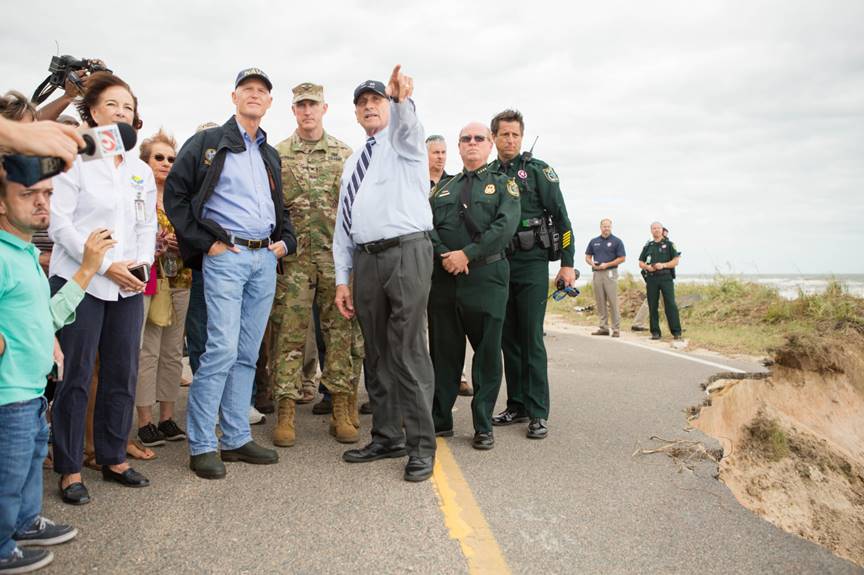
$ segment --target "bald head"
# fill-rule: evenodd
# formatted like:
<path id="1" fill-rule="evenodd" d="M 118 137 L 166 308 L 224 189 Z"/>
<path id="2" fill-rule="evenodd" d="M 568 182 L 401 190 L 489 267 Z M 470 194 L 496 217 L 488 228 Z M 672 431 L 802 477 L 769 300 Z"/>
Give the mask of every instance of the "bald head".
<path id="1" fill-rule="evenodd" d="M 472 172 L 486 164 L 492 148 L 491 132 L 485 124 L 478 122 L 471 122 L 461 129 L 459 139 L 459 151 L 465 168 Z"/>

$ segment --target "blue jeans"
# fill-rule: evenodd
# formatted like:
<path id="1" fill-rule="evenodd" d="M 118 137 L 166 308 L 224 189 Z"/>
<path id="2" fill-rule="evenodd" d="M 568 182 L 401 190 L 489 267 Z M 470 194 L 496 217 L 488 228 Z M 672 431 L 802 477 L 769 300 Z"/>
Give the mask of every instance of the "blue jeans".
<path id="1" fill-rule="evenodd" d="M 193 269 L 189 304 L 187 312 L 185 326 L 187 347 L 190 367 L 193 375 L 197 372 L 200 362 L 200 358 L 205 349 L 207 334 L 207 310 L 204 296 L 203 275 L 202 271 Z"/>
<path id="2" fill-rule="evenodd" d="M 0 405 L 0 557 L 8 557 L 17 546 L 13 538 L 15 533 L 30 526 L 41 512 L 43 477 L 42 465 L 47 453 L 48 428 L 45 416 L 47 402 L 43 396 L 27 401 Z"/>
<path id="3" fill-rule="evenodd" d="M 215 429 L 218 416 L 222 434 L 221 443 L 223 449 L 236 449 L 252 440 L 248 417 L 253 382 L 260 346 L 274 299 L 276 280 L 276 256 L 268 249 L 251 250 L 239 245 L 240 253 L 228 251 L 214 257 L 204 256 L 202 269 L 204 278 L 204 292 L 207 308 L 207 338 L 205 350 L 190 388 L 187 412 L 188 436 L 191 455 L 217 451 L 218 445 Z"/>

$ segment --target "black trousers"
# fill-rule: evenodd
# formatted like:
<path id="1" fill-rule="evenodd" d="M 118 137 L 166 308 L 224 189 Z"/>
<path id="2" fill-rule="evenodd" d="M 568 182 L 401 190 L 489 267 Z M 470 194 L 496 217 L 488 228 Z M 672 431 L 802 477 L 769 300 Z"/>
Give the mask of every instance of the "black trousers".
<path id="1" fill-rule="evenodd" d="M 87 294 L 76 309 L 76 321 L 57 332 L 64 358 L 64 379 L 57 384 L 52 411 L 54 470 L 62 474 L 77 473 L 81 471 L 89 389 L 97 353 L 100 359 L 99 381 L 96 399 L 93 425 L 96 462 L 103 465 L 115 465 L 125 461 L 128 435 L 132 422 L 138 367 L 140 341 L 143 319 L 143 296 L 137 295 L 112 301 L 104 301 Z M 67 281 L 54 275 L 49 281 L 52 294 L 56 293 Z"/>
<path id="2" fill-rule="evenodd" d="M 432 244 L 427 236 L 406 242 L 374 255 L 358 251 L 354 255 L 354 303 L 365 342 L 367 373 L 367 388 L 373 413 L 372 441 L 393 446 L 405 443 L 411 456 L 427 457 L 435 454 L 436 446 L 432 416 L 432 403 L 434 392 L 434 373 L 429 353 L 424 319 L 430 290 L 433 260 Z"/>

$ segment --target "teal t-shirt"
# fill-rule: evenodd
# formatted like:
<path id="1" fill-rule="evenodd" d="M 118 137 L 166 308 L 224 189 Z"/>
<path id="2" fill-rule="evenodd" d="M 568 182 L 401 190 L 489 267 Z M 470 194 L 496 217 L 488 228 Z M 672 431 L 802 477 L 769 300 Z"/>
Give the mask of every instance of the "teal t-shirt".
<path id="1" fill-rule="evenodd" d="M 5 341 L 5 349 L 0 358 L 0 405 L 30 400 L 43 395 L 47 376 L 50 372 L 53 364 L 54 334 L 57 329 L 75 320 L 74 310 L 83 298 L 84 293 L 75 281 L 69 281 L 52 299 L 47 279 L 38 261 L 39 250 L 32 244 L 0 229 L 0 331 Z"/>

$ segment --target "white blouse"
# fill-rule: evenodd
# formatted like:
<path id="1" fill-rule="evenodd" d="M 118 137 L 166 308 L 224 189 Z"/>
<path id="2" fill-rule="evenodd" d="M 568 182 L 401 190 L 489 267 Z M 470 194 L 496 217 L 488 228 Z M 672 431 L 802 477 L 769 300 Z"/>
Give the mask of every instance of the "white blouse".
<path id="1" fill-rule="evenodd" d="M 55 243 L 49 266 L 49 276 L 57 275 L 69 281 L 82 263 L 85 242 L 91 232 L 99 228 L 113 229 L 112 238 L 118 242 L 105 256 L 102 266 L 86 290 L 90 295 L 105 301 L 115 301 L 120 297 L 127 297 L 135 293 L 123 290 L 104 274 L 113 262 L 125 260 L 149 264 L 153 263 L 157 231 L 156 202 L 157 193 L 154 177 L 150 166 L 138 158 L 128 154 L 116 168 L 113 157 L 85 162 L 79 157 L 69 171 L 53 178 L 54 192 L 51 201 L 51 217 L 49 235 Z"/>

